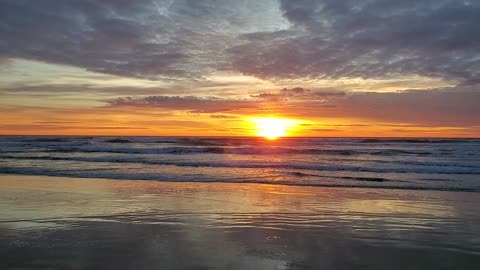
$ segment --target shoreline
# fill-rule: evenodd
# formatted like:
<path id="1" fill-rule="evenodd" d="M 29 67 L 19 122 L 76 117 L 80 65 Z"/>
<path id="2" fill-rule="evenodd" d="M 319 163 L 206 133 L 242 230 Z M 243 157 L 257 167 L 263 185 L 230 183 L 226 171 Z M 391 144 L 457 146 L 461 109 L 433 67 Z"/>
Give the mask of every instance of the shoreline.
<path id="1" fill-rule="evenodd" d="M 0 172 L 0 177 L 5 176 L 9 176 L 20 177 L 24 176 L 29 177 L 46 177 L 55 178 L 78 179 L 100 180 L 115 181 L 144 181 L 149 182 L 172 183 L 187 183 L 194 184 L 192 183 L 207 184 L 242 184 L 282 186 L 295 187 L 331 188 L 336 189 L 364 189 L 387 190 L 412 191 L 453 192 L 480 193 L 480 190 L 473 188 L 457 188 L 453 189 L 449 188 L 415 187 L 393 186 L 371 186 L 363 185 L 354 186 L 337 184 L 339 185 L 331 184 L 313 184 L 291 183 L 286 182 L 278 183 L 269 183 L 257 181 L 231 182 L 201 181 L 169 181 L 154 179 L 141 179 L 113 178 L 91 177 L 86 176 L 84 177 L 42 174 L 25 174 Z"/>

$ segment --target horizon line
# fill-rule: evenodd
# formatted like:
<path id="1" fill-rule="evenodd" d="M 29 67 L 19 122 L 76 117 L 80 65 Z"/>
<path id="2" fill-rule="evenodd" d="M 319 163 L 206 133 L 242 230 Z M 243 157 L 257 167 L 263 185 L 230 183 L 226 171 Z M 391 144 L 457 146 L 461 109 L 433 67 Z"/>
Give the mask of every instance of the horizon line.
<path id="1" fill-rule="evenodd" d="M 227 135 L 223 136 L 217 135 L 208 136 L 202 135 L 84 135 L 80 134 L 78 135 L 74 135 L 42 134 L 0 134 L 0 137 L 4 137 L 19 136 L 25 137 L 29 136 L 34 137 L 45 137 L 49 136 L 64 137 L 154 137 L 177 138 L 181 137 L 186 138 L 240 138 L 251 138 L 266 139 L 261 136 L 237 136 Z M 480 139 L 480 137 L 437 137 L 433 136 L 429 137 L 425 136 L 363 136 L 285 136 L 283 137 L 278 137 L 279 140 L 283 139 L 310 138 L 320 138 L 331 139 L 338 138 L 365 139 L 369 138 L 376 139 L 429 139 L 460 139 L 473 140 Z"/>

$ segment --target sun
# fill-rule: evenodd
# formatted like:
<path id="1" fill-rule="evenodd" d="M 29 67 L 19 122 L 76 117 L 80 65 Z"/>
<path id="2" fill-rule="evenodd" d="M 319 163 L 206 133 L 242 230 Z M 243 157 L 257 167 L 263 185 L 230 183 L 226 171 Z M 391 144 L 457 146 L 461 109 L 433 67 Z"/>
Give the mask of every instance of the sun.
<path id="1" fill-rule="evenodd" d="M 295 120 L 288 119 L 284 119 L 269 117 L 271 118 L 255 118 L 251 120 L 255 125 L 257 135 L 264 137 L 270 140 L 274 140 L 279 137 L 283 137 L 287 135 L 287 132 L 295 126 L 296 122 Z"/>

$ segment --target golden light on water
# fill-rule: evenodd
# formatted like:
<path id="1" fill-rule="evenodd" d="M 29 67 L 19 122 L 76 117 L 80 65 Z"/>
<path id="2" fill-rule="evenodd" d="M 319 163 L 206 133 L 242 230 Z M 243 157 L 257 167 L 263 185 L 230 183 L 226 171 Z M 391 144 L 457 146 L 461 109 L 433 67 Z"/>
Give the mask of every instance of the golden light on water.
<path id="1" fill-rule="evenodd" d="M 250 122 L 253 122 L 255 126 L 255 133 L 259 136 L 264 137 L 270 140 L 274 140 L 280 137 L 288 136 L 288 131 L 292 130 L 297 124 L 297 120 L 276 118 L 272 117 L 267 118 L 252 118 Z"/>

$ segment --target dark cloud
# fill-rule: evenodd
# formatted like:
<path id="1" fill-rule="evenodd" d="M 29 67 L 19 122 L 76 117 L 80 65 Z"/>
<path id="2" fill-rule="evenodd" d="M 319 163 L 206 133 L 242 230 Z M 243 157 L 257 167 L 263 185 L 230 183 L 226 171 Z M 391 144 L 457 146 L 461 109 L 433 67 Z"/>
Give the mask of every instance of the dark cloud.
<path id="1" fill-rule="evenodd" d="M 227 115 L 220 115 L 216 114 L 218 115 L 210 115 L 210 118 L 221 119 L 231 119 L 236 118 L 235 116 Z"/>
<path id="2" fill-rule="evenodd" d="M 155 108 L 171 110 L 179 110 L 188 111 L 194 113 L 212 113 L 230 111 L 247 108 L 253 108 L 257 106 L 257 102 L 249 100 L 224 99 L 213 97 L 202 98 L 193 96 L 149 96 L 147 97 L 131 98 L 133 97 L 118 98 L 108 101 L 109 105 L 115 107 L 140 107 Z"/>
<path id="3" fill-rule="evenodd" d="M 307 77 L 338 78 L 347 77 L 380 78 L 402 75 L 419 75 L 457 81 L 465 85 L 478 83 L 480 75 L 480 1 L 437 0 L 407 1 L 385 0 L 360 1 L 349 0 L 345 1 L 329 0 L 318 1 L 306 0 L 293 1 L 282 0 L 281 5 L 284 15 L 292 24 L 290 31 L 267 32 L 244 35 L 245 43 L 229 50 L 232 55 L 234 67 L 244 73 L 262 77 L 287 78 Z"/>
<path id="4" fill-rule="evenodd" d="M 292 89 L 284 88 L 278 92 L 274 93 L 268 92 L 251 95 L 251 97 L 256 98 L 267 100 L 278 100 L 276 101 L 285 100 L 306 100 L 304 99 L 311 100 L 325 100 L 325 98 L 339 97 L 343 96 L 347 93 L 343 91 L 334 91 L 330 90 L 328 91 L 316 90 L 312 90 L 300 87 L 290 88 Z"/>

